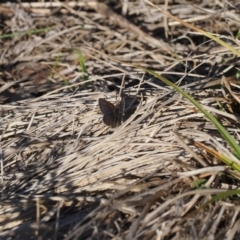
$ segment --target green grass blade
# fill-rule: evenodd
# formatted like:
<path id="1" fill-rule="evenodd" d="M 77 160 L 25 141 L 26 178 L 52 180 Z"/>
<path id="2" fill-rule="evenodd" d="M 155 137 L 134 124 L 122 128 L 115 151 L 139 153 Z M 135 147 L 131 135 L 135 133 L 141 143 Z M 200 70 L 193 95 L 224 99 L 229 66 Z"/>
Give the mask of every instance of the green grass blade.
<path id="1" fill-rule="evenodd" d="M 240 190 L 239 189 L 235 189 L 233 190 L 226 190 L 225 192 L 217 194 L 214 196 L 208 201 L 200 206 L 195 210 L 194 210 L 186 215 L 185 217 L 184 215 L 184 219 L 190 218 L 194 216 L 196 216 L 196 214 L 205 208 L 210 204 L 218 201 L 223 200 L 227 198 L 235 195 L 239 195 L 240 194 Z"/>
<path id="2" fill-rule="evenodd" d="M 87 69 L 86 70 L 85 60 L 81 52 L 82 51 L 77 50 L 78 58 L 81 70 L 83 74 L 83 80 L 86 81 L 88 80 Z"/>
<path id="3" fill-rule="evenodd" d="M 197 108 L 204 114 L 206 118 L 210 120 L 216 127 L 222 136 L 231 147 L 238 158 L 240 158 L 240 148 L 238 144 L 237 144 L 235 140 L 225 129 L 218 121 L 213 115 L 203 108 L 201 104 L 200 104 L 192 97 L 188 94 L 181 88 L 173 83 L 162 76 L 151 70 L 138 66 L 135 67 L 141 69 L 144 71 L 152 75 L 162 81 L 166 84 L 170 86 L 180 93 L 185 97 Z"/>
<path id="4" fill-rule="evenodd" d="M 50 31 L 52 29 L 50 28 L 40 28 L 42 29 L 37 29 L 21 32 L 12 33 L 0 35 L 0 39 L 13 38 L 13 37 L 22 35 L 27 34 L 32 35 L 44 32 Z"/>
<path id="5" fill-rule="evenodd" d="M 205 36 L 213 40 L 221 45 L 225 48 L 229 50 L 235 55 L 240 56 L 240 51 L 233 47 L 229 44 L 223 41 L 219 38 L 214 36 L 214 35 L 199 28 L 187 22 L 186 22 L 179 18 L 170 14 L 170 13 L 164 10 L 164 8 L 159 7 L 154 4 L 148 0 L 145 0 L 148 4 L 154 7 L 167 16 L 173 20 L 178 22 L 182 24 L 187 27 L 187 28 L 192 29 L 198 32 L 203 34 Z"/>

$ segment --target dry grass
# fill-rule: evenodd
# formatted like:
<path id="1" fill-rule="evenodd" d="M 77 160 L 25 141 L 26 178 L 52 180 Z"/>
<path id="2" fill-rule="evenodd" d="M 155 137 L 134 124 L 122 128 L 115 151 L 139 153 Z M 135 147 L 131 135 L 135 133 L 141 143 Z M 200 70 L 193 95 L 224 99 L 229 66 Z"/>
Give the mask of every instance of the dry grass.
<path id="1" fill-rule="evenodd" d="M 238 195 L 212 202 L 202 209 L 196 210 L 218 193 L 222 193 L 229 189 L 238 189 L 239 181 L 235 173 L 200 147 L 197 143 L 202 143 L 218 152 L 234 158 L 227 145 L 213 125 L 184 98 L 173 90 L 156 79 L 133 67 L 134 64 L 153 69 L 182 87 L 217 117 L 230 133 L 239 141 L 239 105 L 220 84 L 222 76 L 235 76 L 239 67 L 239 59 L 227 50 L 197 33 L 168 18 L 143 0 L 133 1 L 121 1 L 99 3 L 92 1 L 69 2 L 65 4 L 57 2 L 49 4 L 42 2 L 0 5 L 2 23 L 0 29 L 1 38 L 0 59 L 1 74 L 0 97 L 1 110 L 0 127 L 1 193 L 0 216 L 0 239 L 187 239 L 240 239 Z M 174 15 L 220 37 L 238 49 L 236 36 L 240 23 L 239 15 L 240 7 L 238 1 L 198 1 L 193 5 L 183 1 L 167 1 L 154 1 L 159 6 L 166 9 Z M 122 124 L 116 128 L 110 128 L 103 123 L 98 98 L 105 98 L 116 106 L 122 96 L 133 99 L 132 105 L 133 109 Z M 80 53 L 84 56 L 87 74 L 81 66 Z M 235 93 L 238 87 L 235 79 Z M 131 104 L 126 100 L 126 108 Z"/>

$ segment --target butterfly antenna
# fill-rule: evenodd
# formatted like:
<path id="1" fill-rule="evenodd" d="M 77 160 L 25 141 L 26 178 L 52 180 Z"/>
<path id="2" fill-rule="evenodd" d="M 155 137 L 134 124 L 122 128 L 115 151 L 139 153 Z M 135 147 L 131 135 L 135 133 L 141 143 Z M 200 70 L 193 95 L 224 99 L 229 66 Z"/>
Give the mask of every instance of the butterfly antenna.
<path id="1" fill-rule="evenodd" d="M 120 88 L 119 97 L 122 97 L 123 91 L 124 88 L 125 90 L 125 82 L 126 72 L 124 72 L 124 75 L 123 75 Z"/>
<path id="2" fill-rule="evenodd" d="M 125 109 L 126 105 L 125 96 L 122 96 L 121 104 L 119 105 L 123 105 L 120 107 L 122 108 L 121 111 L 121 124 L 123 124 L 125 116 Z"/>

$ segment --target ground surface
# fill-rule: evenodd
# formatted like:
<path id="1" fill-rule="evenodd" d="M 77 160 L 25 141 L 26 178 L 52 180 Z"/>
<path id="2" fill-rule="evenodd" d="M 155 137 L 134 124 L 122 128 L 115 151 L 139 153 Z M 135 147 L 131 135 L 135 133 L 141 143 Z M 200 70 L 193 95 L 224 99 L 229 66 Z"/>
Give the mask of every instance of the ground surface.
<path id="1" fill-rule="evenodd" d="M 236 76 L 239 68 L 239 58 L 230 51 L 196 31 L 169 17 L 163 10 L 199 28 L 212 33 L 237 49 L 239 45 L 237 38 L 240 24 L 240 4 L 236 1 L 194 1 L 194 5 L 185 1 L 152 1 L 156 6 L 144 0 L 103 1 L 55 2 L 50 3 L 38 2 L 0 5 L 0 42 L 0 115 L 1 202 L 0 207 L 0 239 L 198 239 L 240 239 L 239 196 L 214 201 L 201 208 L 212 197 L 229 189 L 237 189 L 239 184 L 238 176 L 220 161 L 205 151 L 203 145 L 234 158 L 228 146 L 216 129 L 188 100 L 156 78 L 133 66 L 138 65 L 152 69 L 183 88 L 209 111 L 213 113 L 234 138 L 239 142 L 239 104 L 221 84 L 224 75 L 237 95 L 238 89 Z"/>

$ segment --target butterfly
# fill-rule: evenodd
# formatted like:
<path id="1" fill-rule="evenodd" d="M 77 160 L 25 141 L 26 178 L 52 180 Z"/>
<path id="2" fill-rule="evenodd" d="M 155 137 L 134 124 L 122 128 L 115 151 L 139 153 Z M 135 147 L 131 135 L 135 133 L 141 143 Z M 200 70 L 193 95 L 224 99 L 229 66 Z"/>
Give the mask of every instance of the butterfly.
<path id="1" fill-rule="evenodd" d="M 115 106 L 113 104 L 102 98 L 99 99 L 99 104 L 101 111 L 103 114 L 103 122 L 107 125 L 112 127 L 116 127 L 120 125 L 122 123 L 124 103 L 123 98 L 121 101 L 119 105 Z"/>

